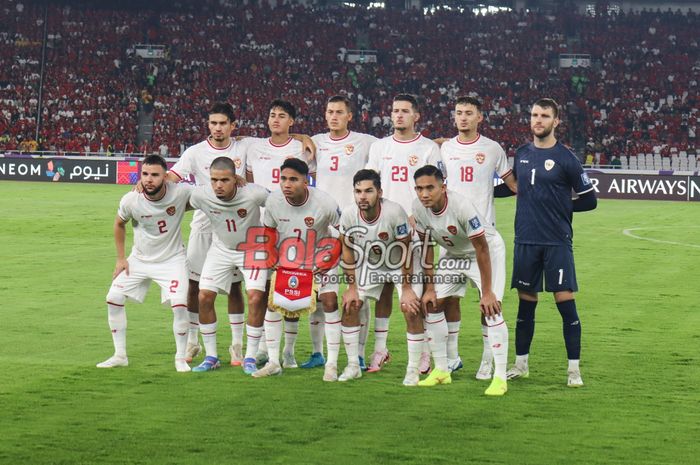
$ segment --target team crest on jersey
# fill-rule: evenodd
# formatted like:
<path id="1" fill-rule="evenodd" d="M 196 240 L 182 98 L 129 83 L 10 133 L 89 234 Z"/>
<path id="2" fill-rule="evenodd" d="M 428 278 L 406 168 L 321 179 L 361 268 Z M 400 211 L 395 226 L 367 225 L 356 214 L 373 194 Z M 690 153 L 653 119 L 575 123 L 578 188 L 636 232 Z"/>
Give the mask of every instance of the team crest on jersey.
<path id="1" fill-rule="evenodd" d="M 415 155 L 410 155 L 408 159 L 410 166 L 415 166 L 418 162 L 418 157 Z"/>
<path id="2" fill-rule="evenodd" d="M 166 213 L 170 216 L 171 216 L 175 215 L 176 211 L 176 210 L 175 206 L 171 206 L 166 209 Z"/>
<path id="3" fill-rule="evenodd" d="M 378 233 L 379 240 L 385 241 L 389 239 L 389 236 L 387 232 L 382 232 Z"/>
<path id="4" fill-rule="evenodd" d="M 449 225 L 447 228 L 447 229 L 452 235 L 456 235 L 458 231 L 456 226 L 452 225 Z"/>
<path id="5" fill-rule="evenodd" d="M 233 160 L 235 165 L 236 169 L 240 169 L 242 162 L 240 158 L 237 158 Z"/>
<path id="6" fill-rule="evenodd" d="M 240 218 L 245 218 L 247 215 L 247 210 L 242 208 L 240 209 L 238 209 L 237 214 L 238 214 Z"/>
<path id="7" fill-rule="evenodd" d="M 354 146 L 351 144 L 349 144 L 344 147 L 346 155 L 351 155 L 354 151 Z"/>
<path id="8" fill-rule="evenodd" d="M 553 160 L 549 159 L 548 159 L 546 160 L 545 161 L 544 166 L 547 171 L 549 171 L 554 167 L 555 163 Z"/>
<path id="9" fill-rule="evenodd" d="M 475 155 L 475 158 L 478 164 L 483 164 L 485 160 L 485 154 L 481 152 L 480 152 Z"/>
<path id="10" fill-rule="evenodd" d="M 314 220 L 315 221 L 313 217 L 306 217 L 304 220 L 305 223 L 307 227 L 311 228 L 314 224 Z"/>
<path id="11" fill-rule="evenodd" d="M 291 276 L 288 281 L 288 287 L 291 289 L 296 289 L 299 285 L 299 281 L 297 277 L 295 276 Z"/>

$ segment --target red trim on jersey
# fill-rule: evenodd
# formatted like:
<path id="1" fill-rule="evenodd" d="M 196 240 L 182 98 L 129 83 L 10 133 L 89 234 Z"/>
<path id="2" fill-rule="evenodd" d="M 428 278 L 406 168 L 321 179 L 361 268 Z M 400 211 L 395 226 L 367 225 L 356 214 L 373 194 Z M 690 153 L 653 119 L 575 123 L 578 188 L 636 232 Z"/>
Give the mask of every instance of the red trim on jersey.
<path id="1" fill-rule="evenodd" d="M 396 139 L 392 134 L 392 138 L 395 142 L 405 144 L 411 143 L 417 141 L 421 136 L 421 134 L 419 132 L 418 134 L 414 139 L 407 141 L 401 141 Z"/>
<path id="2" fill-rule="evenodd" d="M 173 173 L 182 181 L 183 179 L 183 177 L 178 173 L 174 170 L 172 169 L 168 170 Z"/>
<path id="3" fill-rule="evenodd" d="M 446 212 L 449 200 L 447 194 L 445 194 L 445 204 L 442 209 L 438 212 L 435 212 L 431 209 L 430 208 L 431 213 L 435 216 L 440 216 Z"/>
<path id="4" fill-rule="evenodd" d="M 273 143 L 271 138 L 268 139 L 269 144 L 273 146 L 278 148 L 283 147 L 289 144 L 293 139 L 292 137 L 288 137 L 290 138 L 284 143 L 280 145 L 275 144 Z"/>
<path id="5" fill-rule="evenodd" d="M 232 144 L 232 141 L 230 140 L 228 145 L 226 147 L 220 148 L 216 147 L 210 142 L 210 138 L 207 138 L 206 141 L 211 148 L 215 150 L 220 151 L 226 150 L 230 148 Z"/>
<path id="6" fill-rule="evenodd" d="M 142 193 L 145 198 L 149 201 L 151 202 L 155 202 L 159 201 L 163 199 L 167 193 L 167 184 L 165 181 L 163 185 L 164 191 L 163 195 L 160 199 L 154 200 L 149 198 L 146 194 L 145 188 L 144 191 Z"/>
<path id="7" fill-rule="evenodd" d="M 466 142 L 464 142 L 460 141 L 459 136 L 456 137 L 457 142 L 461 145 L 471 145 L 477 142 L 480 138 L 480 134 L 477 134 L 477 136 L 474 140 Z"/>
<path id="8" fill-rule="evenodd" d="M 470 240 L 473 239 L 480 237 L 485 235 L 485 230 L 480 233 L 475 235 L 469 236 L 468 237 Z"/>
<path id="9" fill-rule="evenodd" d="M 286 200 L 288 204 L 294 207 L 298 207 L 302 206 L 308 201 L 309 197 L 309 192 L 308 188 L 306 189 L 305 190 L 305 197 L 303 201 L 299 204 L 293 204 L 285 195 L 285 200 Z"/>
<path id="10" fill-rule="evenodd" d="M 344 136 L 340 138 L 334 138 L 329 134 L 329 138 L 330 140 L 335 142 L 344 140 L 344 139 L 348 138 L 351 133 L 351 131 L 347 131 L 349 132 Z"/>
<path id="11" fill-rule="evenodd" d="M 380 217 L 381 215 L 382 210 L 381 205 L 381 201 L 380 199 L 378 203 L 379 207 L 379 211 L 376 218 L 372 221 L 367 221 L 364 216 L 361 210 L 359 210 L 359 214 L 360 218 L 364 223 L 368 225 L 372 225 L 376 223 Z"/>
<path id="12" fill-rule="evenodd" d="M 500 177 L 501 179 L 505 179 L 507 177 L 512 174 L 513 170 L 511 169 L 508 170 L 508 171 L 501 176 Z"/>

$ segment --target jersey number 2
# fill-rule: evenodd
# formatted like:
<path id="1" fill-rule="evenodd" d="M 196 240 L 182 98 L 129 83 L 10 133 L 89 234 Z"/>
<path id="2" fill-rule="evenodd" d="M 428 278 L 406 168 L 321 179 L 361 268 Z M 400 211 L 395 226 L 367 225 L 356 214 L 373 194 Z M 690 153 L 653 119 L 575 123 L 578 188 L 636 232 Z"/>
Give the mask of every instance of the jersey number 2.
<path id="1" fill-rule="evenodd" d="M 167 231 L 166 226 L 167 228 L 167 224 L 165 220 L 159 220 L 157 224 L 159 228 L 159 232 L 162 234 L 166 233 Z"/>

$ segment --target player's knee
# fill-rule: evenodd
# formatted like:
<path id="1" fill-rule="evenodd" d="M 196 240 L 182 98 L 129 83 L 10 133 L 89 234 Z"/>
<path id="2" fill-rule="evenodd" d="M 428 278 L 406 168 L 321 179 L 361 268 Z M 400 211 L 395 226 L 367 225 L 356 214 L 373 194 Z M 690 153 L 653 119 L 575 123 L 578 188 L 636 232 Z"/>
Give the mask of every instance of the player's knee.
<path id="1" fill-rule="evenodd" d="M 321 295 L 320 294 L 319 299 L 321 302 L 324 312 L 332 312 L 338 309 L 337 297 L 335 293 L 325 293 Z"/>
<path id="2" fill-rule="evenodd" d="M 106 301 L 109 306 L 111 304 L 119 306 L 124 306 L 126 300 L 126 296 L 122 293 L 110 290 L 106 298 Z"/>
<path id="3" fill-rule="evenodd" d="M 210 290 L 202 289 L 198 291 L 198 301 L 200 306 L 213 305 L 216 297 L 216 292 Z"/>
<path id="4" fill-rule="evenodd" d="M 253 307 L 257 307 L 264 304 L 263 299 L 264 294 L 261 290 L 252 290 L 247 291 L 248 305 Z"/>

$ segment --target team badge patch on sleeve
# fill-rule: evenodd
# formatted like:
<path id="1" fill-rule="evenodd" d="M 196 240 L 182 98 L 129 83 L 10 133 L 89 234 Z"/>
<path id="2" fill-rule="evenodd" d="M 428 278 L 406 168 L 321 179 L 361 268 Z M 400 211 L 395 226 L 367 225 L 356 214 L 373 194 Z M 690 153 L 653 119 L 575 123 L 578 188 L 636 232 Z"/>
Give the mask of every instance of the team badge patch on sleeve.
<path id="1" fill-rule="evenodd" d="M 474 217 L 468 220 L 471 228 L 474 230 L 481 228 L 481 224 L 478 218 L 479 217 Z"/>
<path id="2" fill-rule="evenodd" d="M 407 225 L 405 222 L 404 224 L 398 225 L 397 228 L 397 235 L 404 235 L 408 233 L 408 230 Z"/>
<path id="3" fill-rule="evenodd" d="M 581 179 L 584 185 L 590 185 L 591 183 L 591 182 L 587 174 L 585 172 L 581 174 Z"/>

